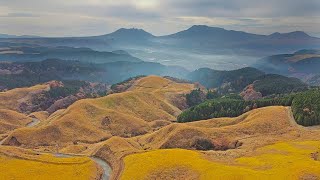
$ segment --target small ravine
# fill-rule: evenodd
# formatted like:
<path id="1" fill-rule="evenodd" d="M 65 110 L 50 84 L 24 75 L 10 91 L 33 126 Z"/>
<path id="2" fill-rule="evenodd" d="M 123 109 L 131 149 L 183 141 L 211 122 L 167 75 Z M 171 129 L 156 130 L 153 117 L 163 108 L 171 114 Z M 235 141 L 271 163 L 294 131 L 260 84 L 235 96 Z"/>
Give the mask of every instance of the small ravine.
<path id="1" fill-rule="evenodd" d="M 110 179 L 111 169 L 109 165 L 103 160 L 101 158 L 91 157 L 91 159 L 95 161 L 103 170 L 102 180 L 108 180 Z"/>
<path id="2" fill-rule="evenodd" d="M 36 118 L 32 118 L 32 121 L 25 126 L 28 127 L 32 127 L 38 125 L 40 122 L 40 120 Z M 6 139 L 5 137 L 4 140 L 3 138 L 0 142 L 0 145 L 2 145 Z"/>
<path id="3" fill-rule="evenodd" d="M 4 140 L 3 138 L 0 142 L 0 145 L 2 145 L 6 139 L 5 137 Z"/>
<path id="4" fill-rule="evenodd" d="M 102 179 L 100 180 L 109 180 L 111 172 L 111 167 L 103 160 L 99 158 L 95 157 L 89 157 L 98 164 L 103 170 Z M 76 157 L 77 155 L 66 154 L 60 153 L 55 153 L 54 156 L 60 158 Z M 32 122 L 29 123 L 25 126 L 28 127 L 33 127 L 39 124 L 40 122 L 41 121 L 36 118 L 32 118 Z M 0 145 L 2 145 L 4 142 L 6 138 L 4 138 L 4 139 L 0 141 Z"/>
<path id="5" fill-rule="evenodd" d="M 105 161 L 100 158 L 94 157 L 89 157 L 94 161 L 103 169 L 103 173 L 102 178 L 101 180 L 108 180 L 110 179 L 111 169 L 109 165 Z M 57 157 L 62 158 L 75 157 L 76 155 L 65 154 L 59 153 L 55 153 L 54 156 Z"/>
<path id="6" fill-rule="evenodd" d="M 32 122 L 29 123 L 25 126 L 27 127 L 31 127 L 35 126 L 40 123 L 40 120 L 36 118 L 32 118 Z"/>

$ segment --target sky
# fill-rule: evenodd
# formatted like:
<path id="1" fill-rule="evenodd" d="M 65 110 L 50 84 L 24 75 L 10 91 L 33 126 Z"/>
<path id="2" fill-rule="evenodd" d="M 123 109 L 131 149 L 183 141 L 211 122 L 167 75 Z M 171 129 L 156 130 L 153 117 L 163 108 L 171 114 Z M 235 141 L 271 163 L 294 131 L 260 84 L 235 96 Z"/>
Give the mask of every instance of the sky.
<path id="1" fill-rule="evenodd" d="M 304 31 L 311 35 L 320 37 L 320 0 L 0 0 L 0 33 L 7 34 L 23 35 L 56 36 L 85 36 L 106 34 L 114 31 L 120 28 L 138 28 L 143 29 L 155 35 L 165 35 L 174 33 L 188 28 L 193 25 L 205 25 L 260 34 L 270 34 L 274 32 L 279 32 Z"/>

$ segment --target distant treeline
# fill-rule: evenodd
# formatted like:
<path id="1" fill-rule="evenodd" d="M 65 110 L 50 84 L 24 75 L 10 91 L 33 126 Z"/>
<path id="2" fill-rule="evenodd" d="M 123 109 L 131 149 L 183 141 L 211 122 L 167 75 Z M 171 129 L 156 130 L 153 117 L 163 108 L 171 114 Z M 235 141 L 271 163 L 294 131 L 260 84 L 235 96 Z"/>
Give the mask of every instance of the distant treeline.
<path id="1" fill-rule="evenodd" d="M 320 89 L 313 89 L 304 92 L 288 94 L 289 95 L 282 95 L 272 98 L 265 98 L 253 101 L 245 101 L 237 98 L 237 99 L 230 97 L 219 98 L 208 100 L 198 105 L 192 107 L 181 113 L 177 118 L 178 122 L 187 122 L 203 120 L 212 118 L 225 117 L 235 117 L 240 115 L 253 109 L 262 107 L 271 106 L 292 106 L 293 114 L 298 124 L 308 126 L 316 125 L 320 124 Z"/>

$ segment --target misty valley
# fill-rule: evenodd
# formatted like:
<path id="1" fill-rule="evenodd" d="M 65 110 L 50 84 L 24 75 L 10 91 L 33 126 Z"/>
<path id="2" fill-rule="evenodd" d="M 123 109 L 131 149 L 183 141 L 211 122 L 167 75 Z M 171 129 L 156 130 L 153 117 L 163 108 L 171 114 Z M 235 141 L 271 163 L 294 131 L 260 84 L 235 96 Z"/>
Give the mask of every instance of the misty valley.
<path id="1" fill-rule="evenodd" d="M 268 2 L 204 0 L 196 1 L 123 0 L 119 1 L 46 1 L 31 0 L 30 2 L 20 1 L 0 2 L 0 60 L 0 180 L 22 179 L 101 180 L 156 180 L 267 179 L 320 180 L 320 51 L 319 10 L 320 4 L 315 1 L 272 1 Z"/>

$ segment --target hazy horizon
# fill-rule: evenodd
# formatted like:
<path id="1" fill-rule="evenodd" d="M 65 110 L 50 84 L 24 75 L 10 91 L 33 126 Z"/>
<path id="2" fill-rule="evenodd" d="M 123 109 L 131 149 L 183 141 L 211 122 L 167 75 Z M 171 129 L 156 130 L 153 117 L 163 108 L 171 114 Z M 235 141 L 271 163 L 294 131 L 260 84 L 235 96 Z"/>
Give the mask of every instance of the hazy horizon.
<path id="1" fill-rule="evenodd" d="M 303 31 L 312 36 L 320 37 L 320 13 L 318 10 L 320 6 L 320 2 L 316 0 L 301 1 L 299 0 L 285 0 L 281 1 L 273 0 L 267 2 L 263 1 L 243 0 L 231 0 L 227 2 L 219 0 L 201 0 L 197 1 L 185 0 L 176 0 L 172 1 L 166 0 L 124 0 L 112 1 L 94 0 L 90 1 L 82 0 L 57 1 L 41 0 L 32 0 L 28 1 L 14 0 L 8 1 L 0 0 L 0 23 L 1 33 L 15 35 L 30 35 L 50 37 L 67 37 L 92 36 L 105 34 L 113 32 L 121 28 L 139 28 L 158 36 L 170 34 L 186 29 L 193 25 L 205 25 L 224 28 L 230 30 L 234 30 L 267 35 L 276 32 L 284 33 L 295 31 Z"/>
<path id="2" fill-rule="evenodd" d="M 0 35 L 4 35 L 21 36 L 29 36 L 42 37 L 57 38 L 62 37 L 60 38 L 67 37 L 87 37 L 96 36 L 100 36 L 113 33 L 121 29 L 133 29 L 144 30 L 144 31 L 153 35 L 157 37 L 165 36 L 174 34 L 188 29 L 192 27 L 193 26 L 206 26 L 214 28 L 222 28 L 226 30 L 235 31 L 240 31 L 253 34 L 262 35 L 270 35 L 274 33 L 289 33 L 298 31 L 302 31 L 300 30 L 296 30 L 284 32 L 279 32 L 277 31 L 265 34 L 252 32 L 239 30 L 235 29 L 229 29 L 221 27 L 216 26 L 212 26 L 203 24 L 196 24 L 192 25 L 189 26 L 184 29 L 182 29 L 172 32 L 171 32 L 168 34 L 157 35 L 152 32 L 146 30 L 138 27 L 121 27 L 117 29 L 104 33 L 100 34 L 84 35 L 83 36 L 79 35 L 65 36 L 53 36 L 47 35 L 49 36 L 44 36 L 33 34 L 16 34 L 4 33 L 0 32 Z M 301 32 L 304 32 L 311 36 L 315 37 L 320 38 L 320 34 L 318 35 L 314 35 L 304 31 Z"/>

